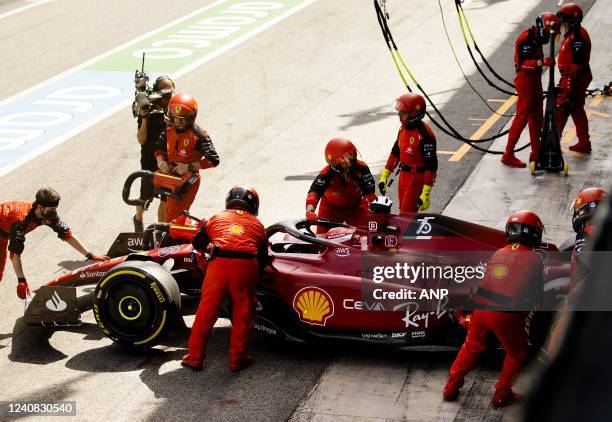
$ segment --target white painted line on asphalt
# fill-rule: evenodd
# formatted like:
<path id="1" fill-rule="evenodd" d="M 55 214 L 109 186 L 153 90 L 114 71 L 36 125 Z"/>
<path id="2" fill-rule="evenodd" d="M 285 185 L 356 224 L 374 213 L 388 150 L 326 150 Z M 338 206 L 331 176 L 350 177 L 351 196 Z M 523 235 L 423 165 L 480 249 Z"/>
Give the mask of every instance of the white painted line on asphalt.
<path id="1" fill-rule="evenodd" d="M 215 2 L 198 9 L 187 15 L 183 16 L 160 27 L 154 29 L 103 53 L 88 60 L 76 66 L 58 74 L 38 84 L 24 90 L 12 96 L 0 101 L 0 106 L 24 96 L 32 92 L 46 86 L 67 75 L 83 69 L 100 60 L 116 53 L 151 36 L 161 32 L 170 27 L 188 19 L 208 9 L 212 8 L 221 3 L 225 2 L 227 0 L 219 0 Z"/>
<path id="2" fill-rule="evenodd" d="M 0 124 L 4 118 L 8 125 L 15 116 L 23 118 L 24 114 L 40 116 L 50 119 L 60 120 L 56 125 L 55 121 L 50 122 L 56 133 L 46 130 L 45 121 L 37 122 L 16 122 L 17 128 L 4 128 L 5 133 L 19 133 L 23 136 L 31 136 L 35 137 L 25 141 L 18 139 L 23 143 L 10 149 L 10 143 L 2 147 L 0 136 L 0 151 L 14 151 L 13 157 L 4 152 L 0 165 L 0 177 L 56 146 L 82 131 L 115 113 L 126 106 L 132 101 L 131 86 L 125 86 L 125 82 L 132 78 L 123 78 L 125 71 L 122 67 L 97 70 L 95 66 L 108 57 L 122 51 L 167 29 L 191 18 L 222 3 L 232 3 L 231 0 L 218 0 L 189 14 L 123 44 L 0 102 L 0 108 L 14 106 L 16 102 L 41 105 L 53 105 L 54 101 L 47 101 L 59 92 L 74 89 L 75 83 L 80 88 L 92 90 L 113 89 L 114 103 L 102 103 L 84 110 L 75 110 L 80 112 L 78 121 L 74 119 L 75 115 L 67 113 L 63 109 L 59 112 L 46 110 L 31 112 L 14 112 L 10 115 L 4 117 L 0 111 Z M 313 3 L 316 0 L 299 0 L 286 2 L 289 9 L 254 29 L 247 32 L 226 44 L 217 48 L 193 62 L 179 68 L 175 71 L 163 72 L 176 78 L 183 75 L 258 34 Z M 269 5 L 284 4 L 280 2 L 244 2 L 244 4 Z M 23 127 L 26 123 L 34 127 L 28 135 Z M 103 81 L 111 83 L 111 87 L 101 86 Z M 85 112 L 91 113 L 92 109 L 95 115 L 86 117 Z M 74 102 L 61 105 L 74 107 Z M 61 120 L 65 116 L 68 116 L 68 120 Z M 91 105 L 83 100 L 82 104 Z M 297 6 L 289 6 L 297 2 Z M 91 77 L 97 78 L 92 82 Z M 84 81 L 89 82 L 83 86 Z"/>
<path id="3" fill-rule="evenodd" d="M 0 20 L 11 16 L 40 5 L 41 5 L 55 0 L 40 0 L 30 4 L 20 7 L 4 13 L 0 15 Z"/>

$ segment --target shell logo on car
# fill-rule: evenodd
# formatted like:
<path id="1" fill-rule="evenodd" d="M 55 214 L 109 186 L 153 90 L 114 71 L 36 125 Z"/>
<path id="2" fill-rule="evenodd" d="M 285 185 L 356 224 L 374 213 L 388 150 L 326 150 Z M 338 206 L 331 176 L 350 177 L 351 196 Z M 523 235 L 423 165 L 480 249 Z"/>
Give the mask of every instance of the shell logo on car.
<path id="1" fill-rule="evenodd" d="M 334 306 L 331 297 L 327 292 L 320 288 L 312 286 L 308 286 L 298 291 L 295 296 L 293 302 L 293 306 L 299 316 L 300 320 L 309 324 L 325 326 L 327 321 L 334 313 Z"/>

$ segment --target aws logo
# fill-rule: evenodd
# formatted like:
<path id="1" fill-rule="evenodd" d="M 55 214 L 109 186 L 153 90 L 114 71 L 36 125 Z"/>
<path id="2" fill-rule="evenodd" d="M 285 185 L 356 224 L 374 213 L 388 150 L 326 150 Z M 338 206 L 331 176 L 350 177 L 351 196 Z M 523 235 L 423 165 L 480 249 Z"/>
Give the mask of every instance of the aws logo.
<path id="1" fill-rule="evenodd" d="M 298 291 L 295 296 L 293 302 L 293 307 L 298 314 L 300 320 L 311 325 L 316 325 L 325 326 L 327 321 L 334 313 L 334 307 L 333 302 L 329 294 L 325 291 L 317 287 L 309 286 Z"/>

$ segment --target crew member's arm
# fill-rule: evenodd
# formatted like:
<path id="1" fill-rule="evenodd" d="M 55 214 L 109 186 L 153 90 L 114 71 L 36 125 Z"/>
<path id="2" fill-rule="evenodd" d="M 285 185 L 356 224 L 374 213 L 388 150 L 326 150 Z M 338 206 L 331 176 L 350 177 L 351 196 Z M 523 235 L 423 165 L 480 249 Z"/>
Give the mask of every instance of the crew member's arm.
<path id="1" fill-rule="evenodd" d="M 320 199 L 324 194 L 329 184 L 330 167 L 326 165 L 316 177 L 312 183 L 307 195 L 306 202 L 306 218 L 312 223 L 316 222 L 317 216 L 315 212 Z"/>
<path id="2" fill-rule="evenodd" d="M 424 123 L 422 123 L 424 131 L 421 131 L 423 135 L 423 138 L 420 143 L 421 152 L 423 159 L 425 172 L 424 175 L 424 183 L 422 193 L 419 198 L 421 202 L 420 209 L 424 211 L 430 207 L 430 193 L 436 178 L 438 166 L 436 139 L 430 127 Z"/>
<path id="3" fill-rule="evenodd" d="M 111 259 L 106 256 L 101 256 L 95 255 L 90 251 L 76 238 L 67 224 L 63 220 L 57 219 L 46 223 L 53 231 L 57 233 L 58 237 L 63 240 L 80 253 L 88 260 L 101 261 L 105 261 Z"/>
<path id="4" fill-rule="evenodd" d="M 197 170 L 211 168 L 218 166 L 220 162 L 219 156 L 216 151 L 212 140 L 207 132 L 203 130 L 198 126 L 194 124 L 194 128 L 193 129 L 198 136 L 199 139 L 196 145 L 198 151 L 202 154 L 202 158 L 198 161 L 191 163 L 192 169 Z"/>
<path id="5" fill-rule="evenodd" d="M 192 241 L 192 245 L 194 249 L 201 252 L 205 251 L 211 240 L 210 239 L 207 230 L 207 226 L 210 221 L 202 225 L 199 230 L 193 238 Z"/>
<path id="6" fill-rule="evenodd" d="M 154 153 L 158 165 L 158 169 L 164 173 L 169 173 L 170 171 L 169 167 L 166 161 L 167 159 L 167 141 L 166 130 L 163 130 L 160 135 L 156 143 L 155 154 Z"/>
<path id="7" fill-rule="evenodd" d="M 268 262 L 268 240 L 266 235 L 266 231 L 263 225 L 260 224 L 259 230 L 260 232 L 260 236 L 261 240 L 258 247 L 257 256 L 258 267 L 260 276 L 262 275 L 266 266 Z"/>
<path id="8" fill-rule="evenodd" d="M 567 76 L 568 84 L 566 88 L 567 92 L 575 93 L 573 92 L 579 85 L 575 83 L 577 78 L 580 74 L 589 64 L 590 59 L 591 43 L 587 34 L 582 32 L 580 27 L 571 37 L 570 43 L 572 54 L 572 64 L 565 70 L 564 75 Z"/>
<path id="9" fill-rule="evenodd" d="M 388 178 L 392 171 L 396 168 L 400 161 L 399 136 L 399 131 L 398 136 L 393 146 L 385 166 L 381 174 L 378 185 L 380 193 L 384 196 L 386 193 L 386 187 Z"/>
<path id="10" fill-rule="evenodd" d="M 535 43 L 529 36 L 529 31 L 526 31 L 521 34 L 517 40 L 515 48 L 515 62 L 517 69 L 528 70 L 537 70 L 541 68 L 543 64 L 541 57 L 539 57 L 537 49 L 538 48 Z"/>
<path id="11" fill-rule="evenodd" d="M 148 119 L 146 115 L 147 114 L 143 115 L 145 116 L 141 115 L 138 118 L 138 124 L 137 139 L 140 145 L 144 145 L 146 143 L 148 128 Z"/>
<path id="12" fill-rule="evenodd" d="M 21 253 L 24 251 L 26 230 L 27 223 L 20 221 L 14 223 L 11 227 L 9 238 L 9 242 L 8 249 L 10 253 L 10 259 L 16 276 L 18 281 L 17 290 L 18 298 L 25 299 L 29 293 L 29 288 L 23 270 L 21 259 Z"/>
<path id="13" fill-rule="evenodd" d="M 361 189 L 363 197 L 369 202 L 373 202 L 376 198 L 375 189 L 375 182 L 371 172 L 369 168 L 366 163 L 362 162 L 358 162 L 357 167 L 358 165 L 359 178 L 358 183 Z"/>

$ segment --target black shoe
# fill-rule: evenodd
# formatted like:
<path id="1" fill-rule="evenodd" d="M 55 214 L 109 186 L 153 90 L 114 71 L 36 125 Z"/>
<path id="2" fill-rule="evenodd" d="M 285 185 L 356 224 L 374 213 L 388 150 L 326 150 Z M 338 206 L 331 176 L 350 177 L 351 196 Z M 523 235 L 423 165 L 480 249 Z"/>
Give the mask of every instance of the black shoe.
<path id="1" fill-rule="evenodd" d="M 143 221 L 137 220 L 135 215 L 133 218 L 134 230 L 135 232 L 139 233 L 144 231 L 144 226 Z"/>

